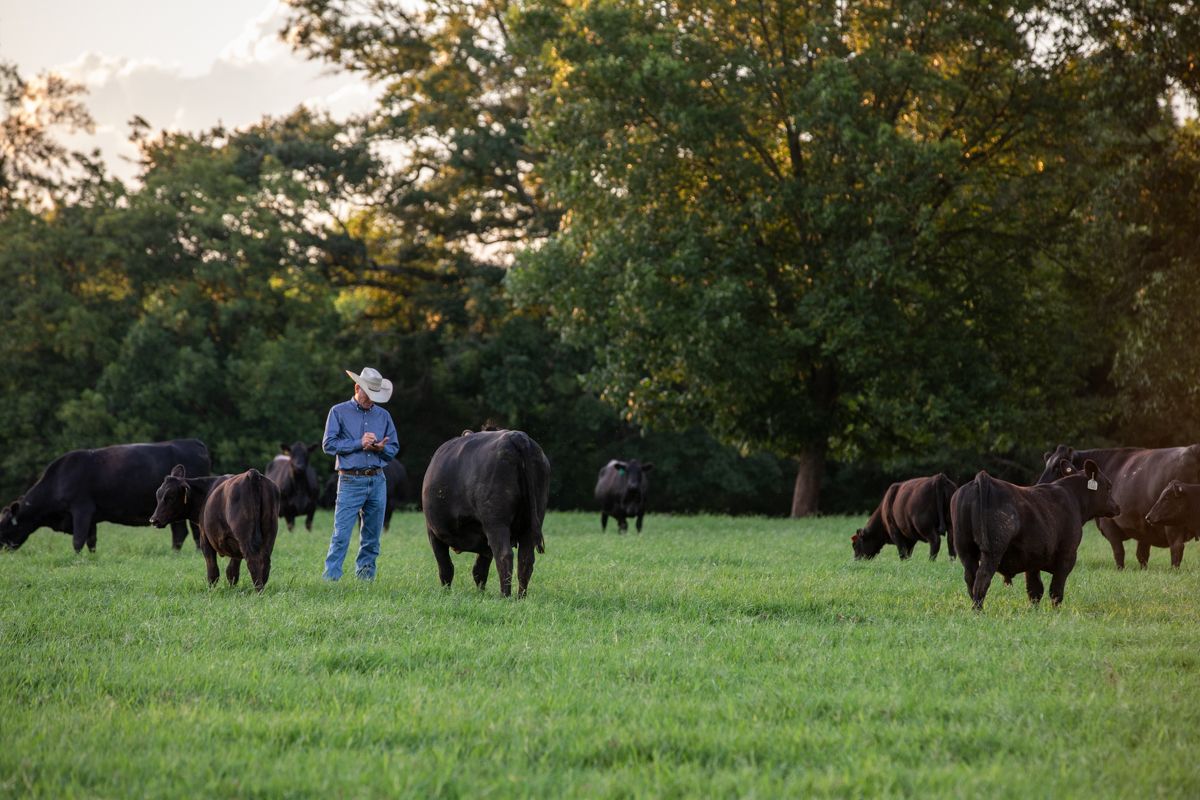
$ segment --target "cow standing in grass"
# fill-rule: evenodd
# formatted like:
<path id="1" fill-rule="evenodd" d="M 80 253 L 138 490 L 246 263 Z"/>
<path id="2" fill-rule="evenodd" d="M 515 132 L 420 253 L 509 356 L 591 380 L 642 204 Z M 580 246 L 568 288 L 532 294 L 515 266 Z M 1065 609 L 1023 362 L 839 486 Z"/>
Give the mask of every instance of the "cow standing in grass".
<path id="1" fill-rule="evenodd" d="M 477 553 L 472 575 L 480 590 L 485 586 L 493 558 L 496 563 L 502 596 L 510 596 L 514 545 L 518 548 L 518 597 L 525 596 L 534 565 L 535 551 L 544 552 L 543 521 L 548 503 L 550 466 L 541 448 L 523 431 L 498 430 L 466 433 L 441 445 L 432 457 L 422 486 L 422 502 L 430 544 L 438 566 L 441 583 L 449 588 L 455 571 L 449 551 Z"/>
<path id="2" fill-rule="evenodd" d="M 158 443 L 126 444 L 95 449 L 70 451 L 49 464 L 36 482 L 22 497 L 0 510 L 0 546 L 15 549 L 20 547 L 34 530 L 45 527 L 71 534 L 74 550 L 79 553 L 85 545 L 95 552 L 97 523 L 110 522 L 128 526 L 145 526 L 155 507 L 155 490 L 174 464 L 182 464 L 201 475 L 212 471 L 208 448 L 199 439 L 182 439 Z M 187 536 L 187 523 L 182 520 L 172 525 L 172 546 L 178 550 Z M 192 533 L 199 545 L 198 532 L 193 525 Z"/>
<path id="3" fill-rule="evenodd" d="M 859 529 L 851 538 L 855 559 L 873 559 L 887 543 L 895 545 L 902 560 L 909 558 L 916 543 L 921 540 L 929 543 L 929 559 L 936 560 L 940 547 L 941 536 L 948 533 L 950 520 L 950 501 L 958 486 L 943 473 L 932 476 L 915 478 L 892 484 L 864 527 Z M 947 536 L 951 559 L 955 557 L 955 547 L 952 538 Z"/>
<path id="4" fill-rule="evenodd" d="M 1023 488 L 992 477 L 983 471 L 957 491 L 952 502 L 952 533 L 964 570 L 964 578 L 975 608 L 981 610 L 993 576 L 998 572 L 1008 581 L 1016 574 L 1025 573 L 1027 593 L 1031 602 L 1038 603 L 1045 592 L 1039 572 L 1051 573 L 1050 596 L 1053 604 L 1058 605 L 1063 599 L 1066 580 L 1075 564 L 1083 526 L 1089 519 L 1114 517 L 1122 512 L 1112 496 L 1113 486 L 1094 461 L 1086 460 L 1082 470 L 1050 483 Z"/>
<path id="5" fill-rule="evenodd" d="M 306 529 L 311 532 L 318 499 L 319 487 L 317 474 L 310 460 L 311 454 L 319 450 L 320 444 L 308 444 L 298 441 L 290 445 L 281 443 L 281 452 L 267 466 L 265 474 L 280 490 L 280 515 L 285 518 L 288 530 L 293 530 L 295 517 L 304 516 Z"/>
<path id="6" fill-rule="evenodd" d="M 641 532 L 648 488 L 648 474 L 655 466 L 651 463 L 643 464 L 636 459 L 623 460 L 613 459 L 600 469 L 594 492 L 595 497 L 602 507 L 601 517 L 602 531 L 605 531 L 609 515 L 617 520 L 619 534 L 627 531 L 626 518 L 636 518 L 636 531 Z"/>
<path id="7" fill-rule="evenodd" d="M 230 558 L 225 575 L 232 586 L 239 581 L 241 560 L 245 559 L 255 589 L 261 592 L 269 579 L 273 547 L 277 536 L 280 500 L 278 487 L 261 473 L 253 469 L 241 474 L 187 478 L 185 469 L 180 464 L 164 479 L 156 494 L 157 506 L 149 522 L 159 528 L 178 520 L 187 519 L 199 525 L 202 551 L 206 562 L 208 584 L 215 585 L 219 578 L 218 555 Z"/>

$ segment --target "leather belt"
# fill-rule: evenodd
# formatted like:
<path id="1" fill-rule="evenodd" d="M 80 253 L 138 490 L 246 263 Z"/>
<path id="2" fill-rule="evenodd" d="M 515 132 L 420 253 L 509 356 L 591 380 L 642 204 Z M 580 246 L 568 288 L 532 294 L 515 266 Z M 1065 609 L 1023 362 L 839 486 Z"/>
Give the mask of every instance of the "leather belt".
<path id="1" fill-rule="evenodd" d="M 337 471 L 342 475 L 361 476 L 373 476 L 377 474 L 381 471 L 380 468 L 366 468 L 364 469 L 341 469 Z"/>

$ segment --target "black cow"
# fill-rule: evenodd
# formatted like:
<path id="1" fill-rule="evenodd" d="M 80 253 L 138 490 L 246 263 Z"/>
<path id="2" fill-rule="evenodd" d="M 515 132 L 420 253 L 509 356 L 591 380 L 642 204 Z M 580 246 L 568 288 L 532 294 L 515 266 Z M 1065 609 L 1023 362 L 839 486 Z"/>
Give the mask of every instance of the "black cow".
<path id="1" fill-rule="evenodd" d="M 535 562 L 534 550 L 545 552 L 542 526 L 548 502 L 550 465 L 538 444 L 522 431 L 499 430 L 465 434 L 442 444 L 434 454 L 425 475 L 421 494 L 428 536 L 438 566 L 441 583 L 449 588 L 455 571 L 448 551 L 477 553 L 473 574 L 477 587 L 484 589 L 493 557 L 496 562 L 502 596 L 510 596 L 512 573 L 512 546 L 518 546 L 518 597 L 525 595 Z"/>
<path id="2" fill-rule="evenodd" d="M 1098 520 L 1097 527 L 1110 544 L 1117 569 L 1123 569 L 1125 564 L 1124 540 L 1137 540 L 1136 556 L 1140 567 L 1147 567 L 1151 546 L 1170 548 L 1172 567 L 1179 567 L 1186 542 L 1200 534 L 1200 528 L 1183 524 L 1150 524 L 1146 518 L 1164 488 L 1174 479 L 1183 483 L 1200 483 L 1200 445 L 1154 449 L 1128 448 L 1077 450 L 1060 444 L 1054 452 L 1045 454 L 1045 468 L 1038 482 L 1043 483 L 1068 474 L 1067 470 L 1079 470 L 1087 459 L 1095 461 L 1102 472 L 1113 481 L 1114 499 L 1122 511 L 1118 517 Z"/>
<path id="3" fill-rule="evenodd" d="M 281 443 L 281 451 L 266 468 L 265 474 L 280 490 L 280 515 L 286 519 L 288 530 L 293 530 L 296 516 L 305 516 L 305 528 L 311 532 L 320 489 L 317 474 L 309 459 L 310 454 L 320 450 L 320 444 L 309 445 L 299 441 L 290 445 Z"/>
<path id="4" fill-rule="evenodd" d="M 613 459 L 600 469 L 594 493 L 596 499 L 602 506 L 601 519 L 602 531 L 605 531 L 609 515 L 617 520 L 619 534 L 627 531 L 626 517 L 636 518 L 636 528 L 639 533 L 642 529 L 648 483 L 647 473 L 653 470 L 654 465 L 650 463 L 642 464 L 637 459 L 623 460 Z"/>
<path id="5" fill-rule="evenodd" d="M 0 511 L 0 545 L 15 549 L 20 547 L 34 530 L 45 527 L 71 534 L 75 551 L 80 552 L 85 544 L 94 553 L 96 546 L 96 525 L 103 521 L 129 526 L 145 526 L 155 507 L 155 490 L 174 465 L 179 464 L 202 475 L 212 471 L 208 448 L 199 439 L 183 439 L 158 443 L 116 445 L 99 449 L 70 451 L 50 463 L 33 486 L 21 497 Z M 172 526 L 172 546 L 178 550 L 187 536 L 187 524 L 182 521 Z M 198 533 L 193 525 L 193 536 L 199 545 Z"/>
<path id="6" fill-rule="evenodd" d="M 226 571 L 227 580 L 233 586 L 239 581 L 241 560 L 245 559 L 255 589 L 261 592 L 269 578 L 272 552 L 277 534 L 281 498 L 277 485 L 255 469 L 236 475 L 207 476 L 188 479 L 183 465 L 177 465 L 163 481 L 156 493 L 157 505 L 149 523 L 161 527 L 174 521 L 187 519 L 200 527 L 201 549 L 206 560 L 208 585 L 213 586 L 219 579 L 218 554 L 230 558 Z"/>
<path id="7" fill-rule="evenodd" d="M 383 526 L 385 531 L 389 529 L 392 515 L 395 509 L 407 502 L 409 498 L 409 486 L 407 470 L 399 460 L 393 459 L 385 464 L 384 471 L 386 483 L 386 493 L 385 514 Z M 321 491 L 318 501 L 320 507 L 326 509 L 334 509 L 336 505 L 338 480 L 338 475 L 334 474 L 327 479 Z"/>
<path id="8" fill-rule="evenodd" d="M 932 476 L 915 478 L 891 484 L 879 505 L 871 515 L 865 527 L 859 529 L 851 538 L 855 559 L 872 559 L 888 544 L 895 545 L 902 560 L 910 557 L 915 544 L 919 541 L 929 542 L 929 560 L 935 560 L 940 548 L 941 536 L 948 533 L 950 520 L 950 500 L 958 486 L 943 473 Z M 947 536 L 950 555 L 954 559 L 955 547 L 952 537 Z"/>
<path id="9" fill-rule="evenodd" d="M 1123 511 L 1113 498 L 1113 485 L 1093 460 L 1087 459 L 1082 469 L 1056 481 L 1028 487 L 1021 487 L 992 477 L 983 471 L 956 492 L 951 503 L 952 531 L 969 593 L 977 610 L 981 609 L 993 576 L 997 571 L 1009 582 L 1015 574 L 1025 573 L 1027 593 L 1032 603 L 1038 603 L 1045 592 L 1039 572 L 1051 573 L 1050 596 L 1053 604 L 1061 604 L 1067 578 L 1075 564 L 1083 526 L 1089 519 L 1114 517 Z"/>

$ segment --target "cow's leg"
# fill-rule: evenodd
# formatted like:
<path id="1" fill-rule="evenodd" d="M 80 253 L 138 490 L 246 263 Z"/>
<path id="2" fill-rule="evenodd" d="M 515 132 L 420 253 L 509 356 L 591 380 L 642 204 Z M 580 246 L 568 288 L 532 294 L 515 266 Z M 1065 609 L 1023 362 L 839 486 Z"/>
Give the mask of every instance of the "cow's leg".
<path id="1" fill-rule="evenodd" d="M 979 552 L 972 547 L 968 547 L 959 551 L 960 558 L 964 573 L 964 579 L 969 595 L 973 597 L 973 590 L 979 563 Z"/>
<path id="2" fill-rule="evenodd" d="M 627 532 L 627 526 L 626 517 L 622 515 L 614 515 L 614 517 L 618 523 L 618 533 L 623 534 Z"/>
<path id="3" fill-rule="evenodd" d="M 979 564 L 972 589 L 972 599 L 976 610 L 981 610 L 989 588 L 997 568 L 996 559 L 989 553 L 981 553 Z"/>
<path id="4" fill-rule="evenodd" d="M 449 547 L 434 535 L 433 530 L 427 527 L 427 534 L 439 571 L 440 583 L 447 588 L 451 586 L 454 574 L 454 566 L 449 553 Z"/>
<path id="5" fill-rule="evenodd" d="M 911 555 L 913 547 L 912 543 L 902 538 L 898 538 L 896 541 L 899 557 L 902 560 L 907 560 Z"/>
<path id="6" fill-rule="evenodd" d="M 201 539 L 201 550 L 206 562 L 207 574 L 208 583 L 210 587 L 215 585 L 219 578 L 220 573 L 215 550 L 204 536 Z"/>
<path id="7" fill-rule="evenodd" d="M 258 587 L 260 592 L 267 583 L 271 569 L 271 554 L 268 553 L 262 556 L 261 565 L 261 569 L 262 587 Z"/>
<path id="8" fill-rule="evenodd" d="M 491 567 L 492 559 L 491 553 L 480 553 L 477 556 L 472 572 L 477 587 L 481 590 L 485 588 Z"/>
<path id="9" fill-rule="evenodd" d="M 383 523 L 383 531 L 390 531 L 390 523 L 394 510 L 394 506 L 389 502 L 385 508 Z"/>
<path id="10" fill-rule="evenodd" d="M 293 531 L 294 527 L 295 516 L 290 514 L 285 515 L 286 524 L 289 532 Z"/>
<path id="11" fill-rule="evenodd" d="M 602 532 L 606 532 L 606 528 L 608 519 L 608 513 L 602 510 L 601 517 Z"/>
<path id="12" fill-rule="evenodd" d="M 240 577 L 240 570 L 242 559 L 241 557 L 231 557 L 226 569 L 226 576 L 228 583 L 232 586 L 236 586 Z"/>
<path id="13" fill-rule="evenodd" d="M 170 524 L 171 535 L 172 539 L 172 548 L 176 550 L 180 550 L 187 536 L 188 524 L 187 520 L 180 520 Z"/>
<path id="14" fill-rule="evenodd" d="M 929 558 L 932 562 L 936 560 L 941 547 L 941 536 L 935 531 L 932 535 L 929 544 Z"/>
<path id="15" fill-rule="evenodd" d="M 94 540 L 93 510 L 89 507 L 84 508 L 76 508 L 72 510 L 72 536 L 73 546 L 76 553 L 80 553 L 90 538 Z"/>
<path id="16" fill-rule="evenodd" d="M 309 510 L 306 515 L 305 522 L 306 531 L 310 532 L 312 531 L 315 514 L 315 507 Z"/>
<path id="17" fill-rule="evenodd" d="M 501 594 L 506 597 L 511 596 L 511 590 L 513 563 L 511 533 L 507 525 L 501 524 L 492 524 L 484 527 L 484 531 L 494 558 L 499 579 Z"/>
<path id="18" fill-rule="evenodd" d="M 1044 586 L 1038 570 L 1030 570 L 1025 573 L 1027 595 L 1032 603 L 1039 604 L 1044 594 Z"/>
<path id="19" fill-rule="evenodd" d="M 644 512 L 639 512 L 636 519 L 636 529 L 639 534 L 642 530 L 643 524 L 643 520 Z"/>
<path id="20" fill-rule="evenodd" d="M 195 543 L 196 549 L 201 549 L 200 540 L 200 530 L 197 523 L 189 521 L 189 525 L 194 543 Z"/>
<path id="21" fill-rule="evenodd" d="M 1190 539 L 1190 533 L 1182 528 L 1174 527 L 1168 527 L 1166 530 L 1166 537 L 1170 551 L 1172 568 L 1176 568 L 1180 567 L 1183 556 L 1185 544 Z"/>
<path id="22" fill-rule="evenodd" d="M 95 553 L 97 540 L 97 523 L 93 521 L 90 526 L 86 542 L 89 552 Z"/>
<path id="23" fill-rule="evenodd" d="M 946 535 L 949 560 L 954 561 L 957 557 L 956 546 L 954 538 L 953 531 L 947 530 Z"/>
<path id="24" fill-rule="evenodd" d="M 256 591 L 261 592 L 265 586 L 269 570 L 269 558 L 261 555 L 247 556 L 246 561 L 253 585 Z"/>
<path id="25" fill-rule="evenodd" d="M 1097 526 L 1103 536 L 1110 544 L 1118 571 L 1124 569 L 1125 561 L 1125 551 L 1123 543 L 1123 535 L 1121 529 L 1109 518 L 1099 518 L 1097 522 Z"/>
<path id="26" fill-rule="evenodd" d="M 518 549 L 518 597 L 523 598 L 526 594 L 529 582 L 534 568 L 535 558 L 535 547 L 532 536 L 528 536 L 525 541 L 520 542 Z"/>
<path id="27" fill-rule="evenodd" d="M 1143 541 L 1138 541 L 1136 551 L 1136 557 L 1139 564 L 1140 568 L 1145 569 L 1148 567 L 1148 561 L 1151 550 L 1151 546 L 1149 542 Z"/>

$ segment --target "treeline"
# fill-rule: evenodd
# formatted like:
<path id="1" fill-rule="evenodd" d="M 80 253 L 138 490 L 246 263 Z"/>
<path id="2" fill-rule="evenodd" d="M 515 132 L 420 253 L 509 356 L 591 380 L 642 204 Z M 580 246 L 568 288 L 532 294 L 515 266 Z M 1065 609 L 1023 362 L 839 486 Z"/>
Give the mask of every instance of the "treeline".
<path id="1" fill-rule="evenodd" d="M 0 269 L 8 312 L 0 337 L 1 492 L 14 497 L 56 453 L 78 447 L 196 434 L 210 444 L 221 470 L 262 464 L 284 440 L 317 440 L 327 407 L 350 392 L 342 369 L 374 365 L 397 384 L 390 407 L 405 446 L 401 456 L 417 475 L 439 442 L 485 420 L 530 431 L 554 462 L 553 504 L 587 508 L 597 467 L 617 454 L 657 462 L 654 508 L 769 513 L 864 510 L 893 478 L 942 469 L 961 480 L 981 467 L 1024 482 L 1056 441 L 1158 445 L 1196 440 L 1200 369 L 1196 208 L 1200 134 L 1193 117 L 1200 76 L 1200 13 L 1179 13 L 1178 3 L 682 2 L 386 2 L 354 14 L 344 0 L 295 0 L 284 36 L 304 53 L 359 73 L 384 88 L 375 112 L 341 123 L 304 110 L 245 129 L 159 135 L 136 119 L 131 131 L 142 158 L 136 186 L 113 181 L 94 157 L 68 153 L 55 143 L 55 129 L 88 124 L 77 87 L 1 70 Z"/>

